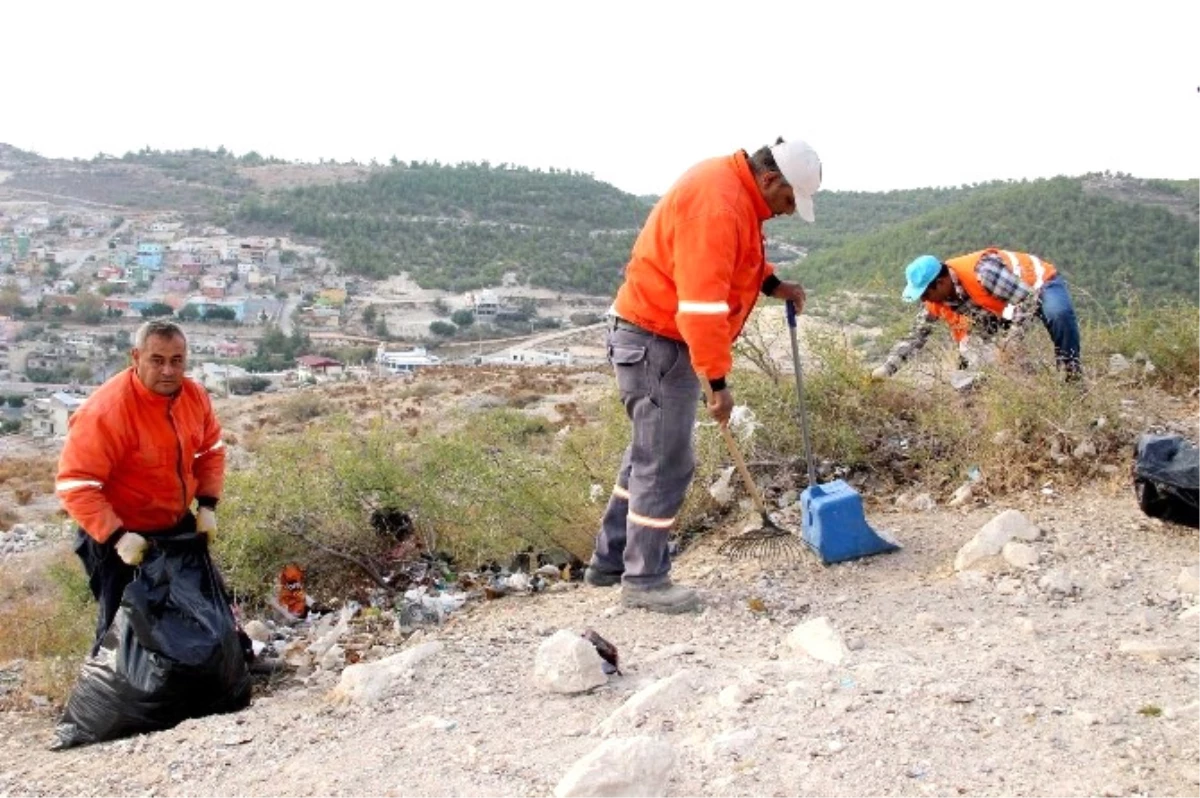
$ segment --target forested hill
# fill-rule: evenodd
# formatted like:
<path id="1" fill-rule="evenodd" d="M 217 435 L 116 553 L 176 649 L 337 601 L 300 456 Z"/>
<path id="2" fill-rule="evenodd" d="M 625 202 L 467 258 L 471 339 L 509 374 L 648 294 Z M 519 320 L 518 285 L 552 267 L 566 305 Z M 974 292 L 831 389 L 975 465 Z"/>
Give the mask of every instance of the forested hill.
<path id="1" fill-rule="evenodd" d="M 510 270 L 533 284 L 557 289 L 606 294 L 617 286 L 635 236 L 651 207 L 642 200 L 580 173 L 473 164 L 450 166 L 416 163 L 378 171 L 362 182 L 298 188 L 261 197 L 253 194 L 241 203 L 235 219 L 244 224 L 284 228 L 300 235 L 321 238 L 347 271 L 376 278 L 407 270 L 423 287 L 459 290 L 497 284 Z"/>
<path id="2" fill-rule="evenodd" d="M 1150 299 L 1169 297 L 1198 300 L 1198 181 L 1149 181 L 1093 174 L 1080 178 L 1067 177 L 987 187 L 964 194 L 962 199 L 895 224 L 883 225 L 863 235 L 846 235 L 838 245 L 818 248 L 790 270 L 811 287 L 834 290 L 858 286 L 901 292 L 904 266 L 918 255 L 928 253 L 944 258 L 992 246 L 1033 252 L 1056 264 L 1079 293 L 1087 293 L 1094 304 L 1107 307 L 1122 303 L 1132 291 Z M 812 243 L 833 239 L 834 235 L 790 227 L 779 234 L 802 247 L 808 234 Z M 819 195 L 818 220 L 822 221 L 821 210 L 839 206 L 841 197 Z"/>
<path id="3" fill-rule="evenodd" d="M 244 198 L 235 217 L 242 227 L 281 230 L 322 240 L 349 272 L 376 277 L 407 271 L 423 286 L 458 290 L 497 284 L 507 271 L 541 287 L 610 295 L 619 283 L 634 238 L 654 199 L 635 197 L 580 173 L 480 164 L 443 165 L 414 163 L 379 169 L 362 182 L 307 187 Z M 875 193 L 822 191 L 817 200 L 817 224 L 782 218 L 767 225 L 772 257 L 811 286 L 829 290 L 870 287 L 891 291 L 911 258 L 926 252 L 946 257 L 992 245 L 1035 252 L 1058 265 L 1080 292 L 1091 292 L 1102 305 L 1130 288 L 1152 298 L 1197 294 L 1197 181 L 1148 180 L 1104 174 L 1021 182 L 995 182 L 957 188 L 930 188 Z"/>

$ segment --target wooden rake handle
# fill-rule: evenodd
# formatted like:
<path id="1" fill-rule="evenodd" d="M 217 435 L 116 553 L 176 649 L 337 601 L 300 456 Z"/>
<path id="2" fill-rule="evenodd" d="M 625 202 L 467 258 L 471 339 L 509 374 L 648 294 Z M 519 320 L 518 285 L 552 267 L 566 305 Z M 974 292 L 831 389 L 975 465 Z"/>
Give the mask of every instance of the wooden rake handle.
<path id="1" fill-rule="evenodd" d="M 745 463 L 743 456 L 726 423 L 717 423 L 721 432 L 730 455 L 734 462 L 757 509 L 764 518 L 770 520 L 763 500 Z M 713 391 L 707 379 L 701 374 L 697 374 L 706 400 L 710 405 L 713 400 Z"/>

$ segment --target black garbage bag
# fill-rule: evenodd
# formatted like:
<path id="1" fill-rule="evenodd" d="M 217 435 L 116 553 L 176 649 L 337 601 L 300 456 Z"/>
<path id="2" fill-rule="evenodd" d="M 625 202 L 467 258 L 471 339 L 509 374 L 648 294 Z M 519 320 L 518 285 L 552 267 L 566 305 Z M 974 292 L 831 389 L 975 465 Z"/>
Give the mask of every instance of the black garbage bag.
<path id="1" fill-rule="evenodd" d="M 1138 439 L 1135 451 L 1136 457 L 1133 472 L 1134 489 L 1139 506 L 1147 515 L 1178 524 L 1200 528 L 1200 449 L 1181 436 L 1145 434 Z"/>
<path id="2" fill-rule="evenodd" d="M 99 652 L 85 662 L 57 729 L 54 748 L 62 749 L 171 727 L 188 718 L 239 710 L 250 703 L 251 683 L 235 621 L 221 578 L 210 557 L 205 536 L 189 532 L 170 536 L 154 536 L 144 560 L 122 596 L 122 602 L 103 639 Z"/>

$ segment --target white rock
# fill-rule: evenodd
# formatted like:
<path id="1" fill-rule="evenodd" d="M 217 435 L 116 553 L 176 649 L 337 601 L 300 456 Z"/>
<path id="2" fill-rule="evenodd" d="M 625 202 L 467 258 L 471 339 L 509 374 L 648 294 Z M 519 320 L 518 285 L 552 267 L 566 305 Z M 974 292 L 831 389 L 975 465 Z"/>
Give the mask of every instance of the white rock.
<path id="1" fill-rule="evenodd" d="M 574 693 L 583 692 L 607 683 L 608 678 L 603 669 L 603 661 L 593 644 L 575 632 L 563 629 L 543 641 L 537 650 L 534 669 L 534 681 L 540 689 L 554 693 Z"/>
<path id="2" fill-rule="evenodd" d="M 971 483 L 968 482 L 961 485 L 956 489 L 948 503 L 948 507 L 958 507 L 968 502 L 973 496 L 973 488 Z"/>
<path id="3" fill-rule="evenodd" d="M 752 701 L 761 696 L 761 690 L 741 683 L 737 683 L 723 687 L 718 696 L 718 702 L 722 707 L 731 708 L 739 707 Z"/>
<path id="4" fill-rule="evenodd" d="M 949 377 L 949 382 L 952 388 L 957 391 L 964 391 L 971 387 L 979 378 L 980 373 L 975 371 L 958 370 L 951 373 Z"/>
<path id="5" fill-rule="evenodd" d="M 339 645 L 334 644 L 322 656 L 319 661 L 320 667 L 325 670 L 336 670 L 345 665 L 345 653 L 343 648 Z"/>
<path id="6" fill-rule="evenodd" d="M 1014 595 L 1020 592 L 1022 584 L 1020 580 L 1012 577 L 1005 577 L 996 582 L 996 590 L 999 595 Z M 1022 545 L 1009 543 L 1011 544 L 1006 544 L 1006 550 L 1008 545 Z"/>
<path id="7" fill-rule="evenodd" d="M 1072 454 L 1074 458 L 1079 459 L 1094 458 L 1097 454 L 1097 450 L 1093 442 L 1089 439 L 1084 439 L 1073 449 Z"/>
<path id="8" fill-rule="evenodd" d="M 352 664 L 344 670 L 337 686 L 332 692 L 331 697 L 334 701 L 369 705 L 389 696 L 401 680 L 410 680 L 415 674 L 417 666 L 427 659 L 441 652 L 444 647 L 440 642 L 430 641 L 375 662 Z"/>
<path id="9" fill-rule="evenodd" d="M 1194 701 L 1187 704 L 1169 707 L 1164 710 L 1164 716 L 1171 718 L 1187 718 L 1194 719 L 1200 716 L 1200 701 Z"/>
<path id="10" fill-rule="evenodd" d="M 793 629 L 786 639 L 786 644 L 792 649 L 824 662 L 835 665 L 840 664 L 849 651 L 843 640 L 826 617 L 822 616 L 799 624 Z"/>
<path id="11" fill-rule="evenodd" d="M 1010 540 L 1016 539 L 1028 541 L 1036 540 L 1040 531 L 1031 525 L 1021 512 L 1009 509 L 999 514 L 982 527 L 957 553 L 954 564 L 955 570 L 961 571 L 984 559 L 999 555 Z"/>
<path id="12" fill-rule="evenodd" d="M 751 727 L 725 732 L 716 736 L 710 744 L 710 752 L 714 757 L 731 756 L 743 759 L 755 745 L 760 735 L 759 730 L 755 727 Z"/>
<path id="13" fill-rule="evenodd" d="M 436 716 L 428 715 L 413 723 L 408 725 L 406 729 L 415 731 L 427 729 L 437 731 L 449 731 L 457 728 L 457 721 Z"/>
<path id="14" fill-rule="evenodd" d="M 1040 529 L 1032 524 L 1019 510 L 1009 509 L 999 514 L 986 524 L 983 529 L 1007 530 L 1009 534 L 1008 539 L 1015 539 L 1030 542 L 1038 540 L 1041 534 Z"/>
<path id="15" fill-rule="evenodd" d="M 668 778 L 674 765 L 675 753 L 670 744 L 647 736 L 608 740 L 574 763 L 554 789 L 555 798 L 585 798 L 593 796 L 662 796 L 666 794 Z"/>
<path id="16" fill-rule="evenodd" d="M 1054 569 L 1041 577 L 1038 581 L 1038 586 L 1043 592 L 1053 596 L 1070 596 L 1078 592 L 1079 587 L 1068 574 L 1060 569 Z"/>
<path id="17" fill-rule="evenodd" d="M 1017 568 L 1028 569 L 1035 567 L 1038 562 L 1038 554 L 1035 548 L 1025 543 L 1010 541 L 1003 546 L 1002 555 L 1009 564 Z"/>
<path id="18" fill-rule="evenodd" d="M 1182 569 L 1177 580 L 1177 589 L 1182 593 L 1187 593 L 1195 595 L 1200 591 L 1200 565 L 1193 565 Z"/>
<path id="19" fill-rule="evenodd" d="M 1115 353 L 1109 357 L 1108 371 L 1110 375 L 1119 375 L 1129 370 L 1131 367 L 1129 360 L 1119 353 Z"/>
<path id="20" fill-rule="evenodd" d="M 691 674 L 684 669 L 670 676 L 656 681 L 631 696 L 607 718 L 598 725 L 592 733 L 601 736 L 611 736 L 623 728 L 633 728 L 641 716 L 671 711 L 684 707 L 695 693 Z"/>
<path id="21" fill-rule="evenodd" d="M 666 646 L 654 652 L 645 658 L 646 663 L 657 662 L 673 658 L 687 655 L 695 653 L 696 649 L 695 645 L 686 643 L 678 643 Z"/>
<path id="22" fill-rule="evenodd" d="M 288 665 L 294 668 L 299 668 L 310 665 L 313 660 L 312 654 L 309 653 L 307 644 L 302 640 L 294 640 L 285 645 L 282 655 L 284 662 Z"/>
<path id="23" fill-rule="evenodd" d="M 333 615 L 326 616 L 318 625 L 316 630 L 314 630 L 316 639 L 308 648 L 314 659 L 319 661 L 331 647 L 335 645 L 350 628 L 350 620 L 357 609 L 357 605 L 346 605 L 339 614 L 337 622 L 333 625 Z M 325 629 L 329 630 L 321 632 Z"/>
<path id="24" fill-rule="evenodd" d="M 909 500 L 908 505 L 909 509 L 915 512 L 927 512 L 937 508 L 937 503 L 929 493 L 922 493 Z"/>
<path id="25" fill-rule="evenodd" d="M 246 623 L 243 627 L 243 631 L 254 641 L 265 643 L 271 639 L 271 634 L 269 629 L 266 624 L 259 620 L 255 619 Z"/>
<path id="26" fill-rule="evenodd" d="M 1149 662 L 1156 662 L 1167 659 L 1183 658 L 1196 655 L 1196 646 L 1190 646 L 1139 640 L 1128 640 L 1120 642 L 1119 651 L 1123 653 L 1138 656 Z"/>

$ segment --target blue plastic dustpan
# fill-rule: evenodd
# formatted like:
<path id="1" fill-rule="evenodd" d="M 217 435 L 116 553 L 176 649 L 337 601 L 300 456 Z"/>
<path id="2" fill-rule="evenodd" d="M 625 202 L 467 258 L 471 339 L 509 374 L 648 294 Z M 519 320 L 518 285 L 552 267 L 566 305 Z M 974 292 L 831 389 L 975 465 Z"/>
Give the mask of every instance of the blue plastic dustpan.
<path id="1" fill-rule="evenodd" d="M 808 487 L 801 493 L 802 525 L 802 539 L 827 565 L 898 550 L 900 545 L 878 533 L 867 523 L 864 515 L 861 496 L 842 479 Z"/>
<path id="2" fill-rule="evenodd" d="M 816 553 L 825 565 L 898 550 L 898 544 L 874 531 L 865 520 L 860 494 L 844 481 L 838 480 L 823 484 L 817 484 L 815 465 L 812 457 L 802 383 L 802 373 L 796 329 L 796 314 L 794 304 L 790 300 L 786 302 L 787 320 L 791 342 L 799 408 L 801 418 L 809 485 L 801 494 L 802 524 L 802 540 Z"/>

